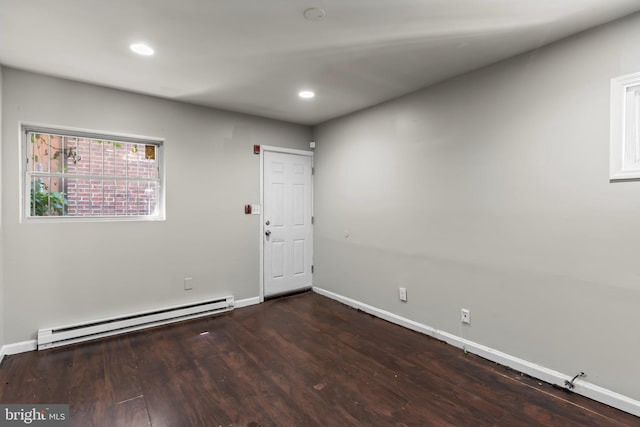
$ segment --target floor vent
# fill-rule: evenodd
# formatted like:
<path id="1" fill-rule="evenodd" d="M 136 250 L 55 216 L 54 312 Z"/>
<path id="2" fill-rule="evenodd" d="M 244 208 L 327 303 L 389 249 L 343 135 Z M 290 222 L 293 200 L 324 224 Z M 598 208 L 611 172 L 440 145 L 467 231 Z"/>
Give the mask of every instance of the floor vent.
<path id="1" fill-rule="evenodd" d="M 37 340 L 38 350 L 46 349 L 95 339 L 152 327 L 227 311 L 234 309 L 234 299 L 232 295 L 222 298 L 146 312 L 78 324 L 39 330 Z"/>

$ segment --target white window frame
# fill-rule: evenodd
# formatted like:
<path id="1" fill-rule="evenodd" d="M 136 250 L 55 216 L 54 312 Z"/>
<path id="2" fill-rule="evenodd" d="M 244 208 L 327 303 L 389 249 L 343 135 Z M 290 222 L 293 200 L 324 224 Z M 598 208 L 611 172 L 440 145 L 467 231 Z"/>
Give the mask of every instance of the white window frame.
<path id="1" fill-rule="evenodd" d="M 640 180 L 640 72 L 611 79 L 610 153 L 610 181 L 629 180 Z"/>
<path id="2" fill-rule="evenodd" d="M 20 123 L 20 148 L 19 152 L 20 158 L 19 178 L 20 188 L 20 223 L 100 222 L 145 221 L 166 221 L 166 196 L 165 173 L 164 138 L 153 137 L 120 133 L 90 130 L 78 128 L 26 123 Z M 30 204 L 31 200 L 30 185 L 27 174 L 29 170 L 28 160 L 29 154 L 29 140 L 27 136 L 30 132 L 46 134 L 53 134 L 83 138 L 99 139 L 109 141 L 143 144 L 156 146 L 156 154 L 158 181 L 159 188 L 156 212 L 152 215 L 91 216 L 30 216 Z"/>

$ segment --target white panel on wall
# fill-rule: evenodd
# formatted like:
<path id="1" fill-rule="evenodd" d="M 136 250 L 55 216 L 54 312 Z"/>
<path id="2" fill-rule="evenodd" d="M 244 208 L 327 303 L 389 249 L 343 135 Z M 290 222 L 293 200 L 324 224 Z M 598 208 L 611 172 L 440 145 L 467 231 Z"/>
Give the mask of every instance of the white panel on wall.
<path id="1" fill-rule="evenodd" d="M 284 263 L 285 255 L 284 253 L 285 245 L 283 241 L 277 242 L 272 242 L 272 277 L 275 278 L 284 277 Z"/>
<path id="2" fill-rule="evenodd" d="M 305 186 L 303 185 L 297 184 L 293 186 L 293 202 L 294 206 L 293 217 L 293 225 L 297 226 L 301 226 L 305 224 L 304 219 L 304 213 L 305 191 Z"/>
<path id="3" fill-rule="evenodd" d="M 271 169 L 272 173 L 284 173 L 284 163 L 280 162 L 272 162 L 272 164 Z"/>
<path id="4" fill-rule="evenodd" d="M 302 274 L 306 271 L 304 271 L 305 249 L 304 251 L 305 244 L 305 240 L 294 240 L 293 243 L 294 258 L 293 267 L 293 274 Z"/>
<path id="5" fill-rule="evenodd" d="M 272 186 L 272 201 L 273 205 L 272 216 L 272 227 L 282 227 L 284 224 L 284 184 L 280 183 L 274 183 Z"/>

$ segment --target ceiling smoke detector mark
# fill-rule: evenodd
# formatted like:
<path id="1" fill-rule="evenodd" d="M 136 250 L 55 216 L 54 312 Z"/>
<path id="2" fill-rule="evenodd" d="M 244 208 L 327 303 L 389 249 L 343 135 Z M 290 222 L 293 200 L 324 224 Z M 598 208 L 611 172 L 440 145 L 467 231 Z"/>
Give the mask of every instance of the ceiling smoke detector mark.
<path id="1" fill-rule="evenodd" d="M 326 11 L 320 8 L 308 8 L 310 9 L 306 9 L 303 13 L 304 18 L 309 21 L 319 21 L 323 20 L 326 16 Z"/>

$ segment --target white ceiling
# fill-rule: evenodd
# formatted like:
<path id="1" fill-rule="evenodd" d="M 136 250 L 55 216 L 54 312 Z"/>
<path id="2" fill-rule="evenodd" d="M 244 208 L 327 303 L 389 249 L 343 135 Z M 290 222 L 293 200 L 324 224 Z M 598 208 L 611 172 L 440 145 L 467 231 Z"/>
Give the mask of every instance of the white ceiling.
<path id="1" fill-rule="evenodd" d="M 0 0 L 0 63 L 12 67 L 214 107 L 311 125 L 391 99 L 448 78 L 532 49 L 586 29 L 640 10 L 640 0 L 161 0 Z M 138 57 L 128 49 L 129 44 L 144 40 L 156 50 L 154 57 Z M 306 21 L 302 13 L 312 6 L 326 10 L 326 18 L 320 21 Z M 300 100 L 296 93 L 303 88 L 311 88 L 318 94 L 314 100 Z"/>

